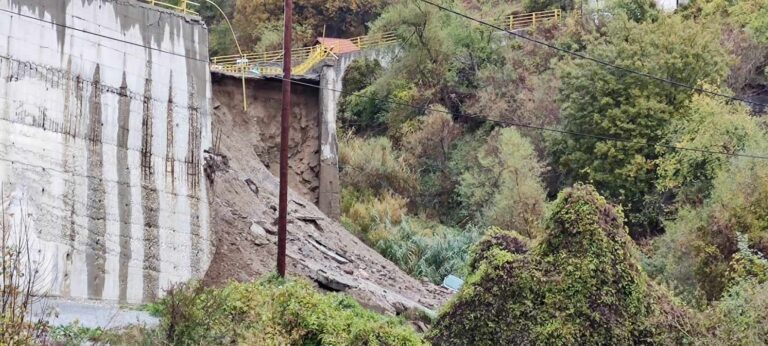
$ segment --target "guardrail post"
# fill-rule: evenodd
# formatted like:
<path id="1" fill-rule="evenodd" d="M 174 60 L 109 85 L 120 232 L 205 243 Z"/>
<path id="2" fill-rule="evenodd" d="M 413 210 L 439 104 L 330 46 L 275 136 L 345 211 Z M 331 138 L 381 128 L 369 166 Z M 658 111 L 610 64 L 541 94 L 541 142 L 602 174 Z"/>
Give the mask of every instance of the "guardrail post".
<path id="1" fill-rule="evenodd" d="M 514 15 L 510 15 L 509 20 L 509 28 L 510 30 L 514 30 Z"/>
<path id="2" fill-rule="evenodd" d="M 532 15 L 532 26 L 536 26 L 536 12 L 533 12 Z"/>

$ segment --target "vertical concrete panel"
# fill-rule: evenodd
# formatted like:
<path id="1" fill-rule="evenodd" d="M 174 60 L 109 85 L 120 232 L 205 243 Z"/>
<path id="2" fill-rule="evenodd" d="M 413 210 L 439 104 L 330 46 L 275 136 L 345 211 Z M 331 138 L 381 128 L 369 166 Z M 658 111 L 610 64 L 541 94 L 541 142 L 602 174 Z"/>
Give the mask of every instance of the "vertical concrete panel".
<path id="1" fill-rule="evenodd" d="M 207 33 L 201 21 L 129 1 L 105 0 L 72 1 L 26 0 L 0 0 L 0 47 L 0 178 L 17 205 L 26 205 L 47 280 L 46 294 L 134 303 L 156 299 L 168 285 L 203 273 L 211 257 L 206 184 L 200 184 L 203 149 L 210 147 L 210 80 L 207 63 Z"/>

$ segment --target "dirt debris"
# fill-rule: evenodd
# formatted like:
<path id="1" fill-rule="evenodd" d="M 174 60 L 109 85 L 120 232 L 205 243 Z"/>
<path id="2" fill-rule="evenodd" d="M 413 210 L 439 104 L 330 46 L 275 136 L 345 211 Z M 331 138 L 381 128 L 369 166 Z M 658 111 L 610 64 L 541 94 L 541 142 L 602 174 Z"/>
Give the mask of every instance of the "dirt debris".
<path id="1" fill-rule="evenodd" d="M 215 237 L 215 253 L 205 278 L 206 283 L 220 285 L 231 280 L 242 281 L 252 280 L 275 270 L 278 181 L 252 148 L 264 146 L 248 125 L 250 116 L 234 110 L 241 106 L 237 98 L 226 98 L 215 101 L 229 104 L 224 107 L 215 107 L 213 129 L 226 134 L 220 138 L 216 152 L 207 152 L 211 177 L 211 227 Z M 343 291 L 358 300 L 363 306 L 389 314 L 399 314 L 409 309 L 426 309 L 434 311 L 447 300 L 450 293 L 447 289 L 411 277 L 347 231 L 337 222 L 327 217 L 312 203 L 294 191 L 289 192 L 289 213 L 287 256 L 287 265 L 289 276 L 308 278 L 317 284 L 319 288 L 331 291 Z M 225 164 L 218 158 L 227 158 Z"/>

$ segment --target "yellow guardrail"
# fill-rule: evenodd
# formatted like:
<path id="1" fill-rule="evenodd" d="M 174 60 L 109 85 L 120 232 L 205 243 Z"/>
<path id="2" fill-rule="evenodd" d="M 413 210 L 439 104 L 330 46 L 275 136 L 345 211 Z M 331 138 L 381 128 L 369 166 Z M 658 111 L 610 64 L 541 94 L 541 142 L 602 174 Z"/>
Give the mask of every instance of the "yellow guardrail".
<path id="1" fill-rule="evenodd" d="M 283 73 L 282 68 L 283 50 L 271 51 L 238 55 L 217 56 L 212 58 L 211 70 L 233 73 L 256 73 L 262 75 L 279 75 Z M 316 64 L 333 55 L 334 47 L 329 47 L 319 44 L 314 46 L 295 49 L 291 51 L 293 61 L 297 64 L 292 67 L 292 72 L 297 75 L 301 75 L 311 70 Z M 502 23 L 496 23 L 500 26 L 507 27 L 511 30 L 515 30 L 529 28 L 545 22 L 560 21 L 562 17 L 561 9 L 552 10 L 512 15 L 504 18 Z M 349 39 L 358 49 L 364 49 L 392 44 L 399 41 L 394 31 L 381 34 L 361 36 Z"/>
<path id="2" fill-rule="evenodd" d="M 211 70 L 233 73 L 255 73 L 263 75 L 278 75 L 282 73 L 283 50 L 272 51 L 239 55 L 218 56 L 211 59 L 212 65 Z M 335 47 L 330 47 L 319 44 L 311 47 L 298 48 L 291 51 L 292 61 L 296 64 L 292 68 L 292 72 L 297 75 L 302 75 L 308 72 L 318 63 L 332 56 Z M 349 39 L 358 48 L 363 49 L 395 43 L 398 39 L 394 32 L 384 34 L 361 36 Z"/>
<path id="3" fill-rule="evenodd" d="M 551 10 L 518 14 L 511 15 L 505 18 L 502 23 L 496 23 L 500 26 L 505 27 L 509 30 L 516 30 L 530 28 L 542 23 L 549 22 L 559 22 L 562 18 L 562 13 L 560 9 L 554 9 L 556 10 Z"/>
<path id="4" fill-rule="evenodd" d="M 143 2 L 155 6 L 171 9 L 181 12 L 185 14 L 198 15 L 198 13 L 192 9 L 194 8 L 199 8 L 199 3 L 194 2 L 187 0 L 179 0 L 174 4 L 167 2 L 156 0 L 140 0 Z"/>

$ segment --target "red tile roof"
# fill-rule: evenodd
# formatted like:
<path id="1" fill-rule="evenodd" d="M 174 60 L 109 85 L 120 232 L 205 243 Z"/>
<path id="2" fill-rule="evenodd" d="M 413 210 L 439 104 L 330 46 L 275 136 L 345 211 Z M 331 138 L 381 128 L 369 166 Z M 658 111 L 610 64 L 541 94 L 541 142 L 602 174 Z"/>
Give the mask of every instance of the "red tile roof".
<path id="1" fill-rule="evenodd" d="M 360 50 L 350 39 L 328 38 L 322 37 L 317 39 L 318 42 L 331 50 L 335 54 L 342 54 L 351 52 L 355 52 Z"/>

